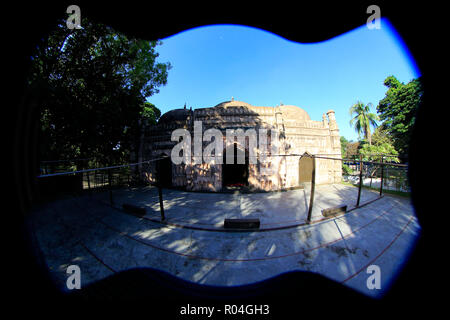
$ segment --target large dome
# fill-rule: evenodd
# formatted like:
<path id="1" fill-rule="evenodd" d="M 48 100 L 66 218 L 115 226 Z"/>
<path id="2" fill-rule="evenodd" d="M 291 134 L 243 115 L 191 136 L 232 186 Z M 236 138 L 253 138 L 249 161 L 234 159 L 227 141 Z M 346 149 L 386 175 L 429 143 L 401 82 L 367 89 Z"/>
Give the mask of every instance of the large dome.
<path id="1" fill-rule="evenodd" d="M 299 107 L 292 105 L 283 105 L 278 108 L 280 108 L 284 118 L 290 120 L 304 121 L 305 120 L 311 120 L 307 112 Z M 266 109 L 274 109 L 274 107 L 270 107 L 254 106 L 242 101 L 232 100 L 230 101 L 226 101 L 218 104 L 214 107 L 216 108 L 239 107 L 246 107 L 253 110 L 253 111 L 257 112 L 263 108 Z"/>
<path id="2" fill-rule="evenodd" d="M 291 120 L 311 120 L 310 117 L 307 112 L 299 107 L 291 105 L 283 105 L 278 108 L 280 108 L 284 118 Z"/>
<path id="3" fill-rule="evenodd" d="M 253 106 L 247 103 L 242 101 L 233 100 L 231 101 L 227 101 L 220 103 L 214 107 L 220 108 L 219 107 L 225 108 L 230 107 L 240 107 L 242 106 L 247 107 L 249 108 Z"/>
<path id="4" fill-rule="evenodd" d="M 282 105 L 278 107 L 281 111 L 285 120 L 298 121 L 306 121 L 311 119 L 307 112 L 301 108 L 293 105 Z M 232 100 L 230 101 L 226 101 L 218 104 L 213 108 L 219 108 L 242 107 L 247 108 L 252 111 L 256 113 L 263 113 L 272 110 L 273 113 L 276 109 L 275 107 L 254 106 L 242 101 Z M 167 112 L 163 114 L 159 120 L 159 123 L 169 123 L 175 121 L 186 121 L 189 115 L 190 110 L 186 109 L 175 109 Z"/>

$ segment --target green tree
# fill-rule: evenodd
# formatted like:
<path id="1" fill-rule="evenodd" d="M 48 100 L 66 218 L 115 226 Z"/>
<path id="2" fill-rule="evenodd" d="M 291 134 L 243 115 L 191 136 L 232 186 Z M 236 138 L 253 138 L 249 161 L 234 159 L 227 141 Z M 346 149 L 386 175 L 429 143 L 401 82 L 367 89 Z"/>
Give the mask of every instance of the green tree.
<path id="1" fill-rule="evenodd" d="M 384 160 L 390 162 L 400 162 L 398 157 L 399 153 L 394 147 L 392 138 L 391 138 L 389 133 L 384 124 L 382 124 L 376 128 L 372 136 L 372 146 L 367 143 L 363 143 L 360 145 L 359 152 L 363 157 L 364 160 L 371 161 L 379 161 L 381 156 L 384 156 Z"/>
<path id="2" fill-rule="evenodd" d="M 342 158 L 345 158 L 346 156 L 346 152 L 347 146 L 349 142 L 344 136 L 341 136 L 340 138 L 341 150 L 341 154 Z"/>
<path id="3" fill-rule="evenodd" d="M 388 143 L 384 142 L 383 143 L 376 145 L 363 144 L 361 148 L 360 147 L 359 152 L 363 157 L 363 161 L 380 161 L 381 156 L 385 155 L 384 160 L 388 162 L 393 162 L 397 163 L 400 162 L 398 158 L 398 153 L 392 145 Z"/>
<path id="4" fill-rule="evenodd" d="M 341 157 L 345 159 L 346 157 L 347 159 L 347 148 L 350 142 L 343 136 L 340 137 L 341 149 Z M 349 166 L 342 161 L 342 170 L 344 175 L 348 175 L 352 174 L 352 171 Z"/>
<path id="5" fill-rule="evenodd" d="M 150 102 L 145 102 L 142 106 L 138 123 L 138 131 L 136 131 L 137 134 L 135 138 L 135 144 L 133 150 L 134 156 L 138 162 L 142 162 L 144 159 L 143 149 L 144 139 L 147 134 L 148 137 L 148 133 L 145 131 L 151 127 L 151 126 L 156 124 L 159 119 L 161 115 L 161 111 L 157 108 Z"/>
<path id="6" fill-rule="evenodd" d="M 358 101 L 350 107 L 350 114 L 353 118 L 350 121 L 350 125 L 355 127 L 355 129 L 359 136 L 363 135 L 367 140 L 370 146 L 371 144 L 371 126 L 376 127 L 377 125 L 376 121 L 378 120 L 378 116 L 375 114 L 370 112 L 370 108 L 372 107 L 372 103 L 368 103 L 366 106 L 362 101 Z"/>
<path id="7" fill-rule="evenodd" d="M 153 104 L 149 102 L 144 102 L 142 110 L 140 114 L 142 119 L 146 121 L 146 125 L 155 125 L 159 119 L 161 115 L 161 111 Z"/>
<path id="8" fill-rule="evenodd" d="M 392 137 L 395 148 L 402 154 L 407 154 L 413 127 L 417 110 L 422 101 L 423 89 L 420 78 L 414 79 L 406 84 L 401 83 L 395 76 L 390 76 L 385 79 L 384 84 L 388 89 L 384 97 L 378 104 L 377 109 L 383 124 Z"/>
<path id="9" fill-rule="evenodd" d="M 389 132 L 383 122 L 382 124 L 375 128 L 375 130 L 373 134 L 372 135 L 372 144 L 375 145 L 380 145 L 384 143 L 387 143 L 393 145 L 393 140 L 390 133 Z"/>
<path id="10" fill-rule="evenodd" d="M 361 143 L 357 141 L 358 142 L 349 142 L 346 147 L 346 153 L 345 158 L 352 159 L 356 159 L 358 155 L 358 151 L 360 147 Z"/>
<path id="11" fill-rule="evenodd" d="M 92 22 L 84 18 L 81 23 L 82 29 L 68 29 L 62 20 L 57 27 L 38 47 L 34 56 L 29 81 L 30 90 L 39 96 L 39 104 L 41 117 L 40 146 L 41 158 L 61 159 L 93 157 L 106 164 L 128 161 L 130 156 L 130 150 L 137 148 L 138 139 L 144 119 L 153 121 L 160 115 L 159 110 L 145 102 L 146 98 L 158 92 L 158 87 L 167 84 L 168 71 L 171 67 L 170 63 L 160 63 L 156 61 L 158 54 L 155 49 L 161 42 L 130 38 L 104 25 Z"/>

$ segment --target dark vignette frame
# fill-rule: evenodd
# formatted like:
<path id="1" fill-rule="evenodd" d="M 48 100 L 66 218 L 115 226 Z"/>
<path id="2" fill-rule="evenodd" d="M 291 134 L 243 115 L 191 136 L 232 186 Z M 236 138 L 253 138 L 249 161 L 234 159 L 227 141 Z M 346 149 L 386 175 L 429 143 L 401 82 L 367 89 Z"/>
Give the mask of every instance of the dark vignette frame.
<path id="1" fill-rule="evenodd" d="M 409 160 L 413 202 L 422 228 L 422 235 L 408 262 L 388 293 L 380 300 L 373 300 L 317 275 L 295 272 L 254 285 L 237 288 L 210 288 L 183 283 L 162 272 L 138 269 L 136 273 L 126 272 L 121 279 L 109 279 L 100 290 L 108 290 L 112 299 L 121 298 L 121 290 L 130 281 L 144 282 L 153 286 L 151 292 L 141 287 L 129 297 L 146 299 L 152 310 L 165 305 L 172 306 L 192 301 L 205 305 L 227 302 L 244 303 L 254 302 L 269 303 L 274 306 L 272 315 L 293 314 L 311 310 L 319 311 L 323 302 L 328 306 L 352 304 L 363 306 L 374 310 L 383 310 L 401 301 L 408 301 L 409 306 L 419 307 L 425 295 L 434 294 L 433 286 L 440 286 L 439 277 L 446 276 L 431 269 L 432 248 L 434 244 L 431 240 L 437 217 L 431 215 L 430 205 L 436 196 L 434 188 L 429 188 L 429 178 L 424 155 L 430 148 L 429 143 L 433 138 L 430 128 L 432 115 L 440 112 L 439 85 L 433 76 L 434 70 L 432 63 L 438 61 L 439 50 L 434 40 L 439 37 L 438 30 L 440 9 L 432 6 L 396 4 L 379 1 L 382 17 L 387 17 L 407 44 L 423 76 L 425 91 L 423 105 L 419 109 L 413 135 Z M 28 4 L 7 4 L 5 11 L 7 15 L 5 49 L 11 56 L 7 58 L 7 84 L 5 110 L 7 150 L 5 157 L 9 160 L 6 165 L 11 194 L 6 198 L 5 207 L 12 203 L 14 209 L 5 210 L 4 215 L 15 232 L 9 236 L 14 240 L 6 242 L 6 273 L 4 277 L 13 283 L 5 289 L 11 298 L 28 302 L 70 304 L 74 301 L 85 301 L 82 294 L 67 296 L 60 294 L 51 284 L 50 279 L 34 256 L 23 219 L 30 207 L 33 193 L 33 177 L 37 146 L 36 135 L 36 113 L 32 111 L 33 99 L 24 95 L 25 79 L 29 65 L 28 58 L 32 53 L 37 41 L 50 31 L 55 20 L 61 18 L 70 2 L 49 5 L 40 3 Z M 227 23 L 248 25 L 269 31 L 291 40 L 305 43 L 324 41 L 365 24 L 368 17 L 366 9 L 372 2 L 365 1 L 328 4 L 280 3 L 276 5 L 260 3 L 249 6 L 229 2 L 225 3 L 197 5 L 190 3 L 176 4 L 135 3 L 128 1 L 122 3 L 106 2 L 94 4 L 82 1 L 75 1 L 82 9 L 82 13 L 98 21 L 112 26 L 118 30 L 144 39 L 161 38 L 198 26 Z M 95 289 L 87 295 L 95 296 Z M 176 316 L 172 307 L 169 314 Z"/>

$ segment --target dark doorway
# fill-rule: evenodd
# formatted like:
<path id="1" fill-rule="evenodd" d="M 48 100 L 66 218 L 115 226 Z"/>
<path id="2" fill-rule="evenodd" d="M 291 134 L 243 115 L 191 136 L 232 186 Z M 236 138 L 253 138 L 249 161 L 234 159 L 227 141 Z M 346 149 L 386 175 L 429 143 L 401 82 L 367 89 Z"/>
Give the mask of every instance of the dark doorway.
<path id="1" fill-rule="evenodd" d="M 172 185 L 172 163 L 170 157 L 167 157 L 157 162 L 157 169 L 159 174 L 158 179 L 160 176 L 161 182 L 161 186 L 164 187 L 171 187 Z"/>
<path id="2" fill-rule="evenodd" d="M 247 153 L 239 148 L 234 143 L 233 147 L 226 148 L 223 155 L 222 180 L 222 184 L 224 189 L 229 188 L 233 188 L 248 187 L 248 177 L 249 173 L 248 166 L 248 157 Z M 245 152 L 245 164 L 237 164 L 238 151 L 240 153 Z M 231 154 L 232 150 L 229 149 L 234 148 L 234 155 L 232 163 L 227 163 L 227 150 Z"/>

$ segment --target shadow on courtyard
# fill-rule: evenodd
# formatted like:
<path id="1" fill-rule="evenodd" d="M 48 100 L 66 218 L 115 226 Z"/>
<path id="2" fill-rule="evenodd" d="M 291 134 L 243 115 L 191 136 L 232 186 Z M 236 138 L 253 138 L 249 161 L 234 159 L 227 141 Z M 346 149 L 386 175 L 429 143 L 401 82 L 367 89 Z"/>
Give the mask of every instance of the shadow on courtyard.
<path id="1" fill-rule="evenodd" d="M 355 210 L 337 218 L 305 226 L 264 232 L 221 232 L 193 229 L 189 227 L 196 226 L 220 229 L 225 217 L 261 217 L 261 225 L 276 226 L 294 224 L 304 220 L 309 198 L 308 189 L 293 190 L 285 192 L 262 193 L 253 195 L 193 193 L 164 189 L 164 202 L 166 219 L 185 226 L 181 228 L 155 222 L 159 215 L 159 203 L 156 191 L 152 188 L 116 191 L 114 195 L 115 206 L 120 207 L 121 203 L 129 202 L 146 207 L 147 213 L 144 217 L 137 217 L 106 205 L 108 197 L 107 193 L 55 201 L 35 209 L 32 222 L 36 243 L 51 273 L 61 289 L 65 291 L 66 270 L 69 265 L 78 264 L 83 273 L 82 284 L 86 286 L 121 271 L 136 268 L 148 267 L 163 271 L 175 277 L 199 284 L 225 286 L 245 285 L 268 279 L 286 272 L 298 270 L 316 273 L 370 295 L 365 286 L 367 275 L 362 271 L 367 264 L 380 263 L 383 269 L 383 288 L 387 288 L 408 256 L 419 233 L 419 227 L 408 199 L 386 196 L 363 208 Z M 351 205 L 357 198 L 350 196 L 358 190 L 350 186 L 332 185 L 317 189 L 313 219 L 320 219 L 321 209 L 343 203 Z M 361 203 L 372 200 L 378 196 L 372 192 L 364 189 Z"/>
<path id="2" fill-rule="evenodd" d="M 200 228 L 222 228 L 224 218 L 259 218 L 263 229 L 303 224 L 306 222 L 310 201 L 310 184 L 305 183 L 305 188 L 287 191 L 244 194 L 237 192 L 228 195 L 217 193 L 196 193 L 165 189 L 163 194 L 166 222 L 187 226 L 194 226 Z M 323 219 L 322 210 L 338 206 L 346 205 L 348 210 L 355 208 L 357 201 L 357 188 L 343 185 L 324 185 L 316 187 L 312 216 L 312 222 Z M 135 205 L 145 209 L 147 213 L 145 217 L 154 220 L 160 220 L 160 207 L 157 189 L 152 187 L 118 191 L 114 195 L 114 206 L 120 210 L 125 203 Z M 379 193 L 364 188 L 361 193 L 360 205 L 379 199 Z M 97 197 L 106 203 L 109 201 L 106 195 Z"/>

